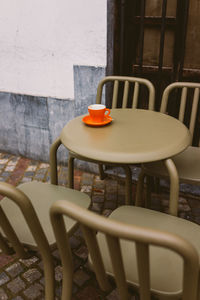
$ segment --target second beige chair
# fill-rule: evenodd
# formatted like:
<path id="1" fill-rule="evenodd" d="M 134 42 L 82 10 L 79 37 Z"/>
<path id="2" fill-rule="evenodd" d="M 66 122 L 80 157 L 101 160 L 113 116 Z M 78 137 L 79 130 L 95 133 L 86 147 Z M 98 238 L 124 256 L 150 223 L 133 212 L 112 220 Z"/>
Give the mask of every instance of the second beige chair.
<path id="1" fill-rule="evenodd" d="M 27 252 L 24 247 L 25 246 L 38 249 L 41 254 L 44 265 L 45 281 L 45 300 L 54 300 L 54 269 L 50 247 L 56 243 L 50 220 L 49 213 L 50 206 L 58 199 L 66 199 L 78 205 L 83 208 L 88 208 L 90 204 L 90 199 L 88 195 L 68 188 L 47 183 L 33 181 L 26 183 L 20 184 L 17 188 L 7 183 L 0 182 L 0 195 L 5 196 L 0 202 L 0 226 L 1 230 L 0 239 L 0 247 L 5 253 L 10 253 L 10 249 L 4 237 L 10 242 L 19 258 L 23 258 L 27 257 Z M 65 224 L 68 230 L 70 236 L 76 228 L 77 222 L 69 218 L 65 218 Z M 56 157 L 51 157 L 51 161 L 56 159 Z M 52 147 L 56 147 L 57 140 Z"/>
<path id="2" fill-rule="evenodd" d="M 113 211 L 109 218 L 104 217 L 79 207 L 72 203 L 66 203 L 66 201 L 58 200 L 51 208 L 51 219 L 61 257 L 63 269 L 62 296 L 62 300 L 70 300 L 72 296 L 73 270 L 72 254 L 68 240 L 64 223 L 63 216 L 67 216 L 79 222 L 88 247 L 90 256 L 89 260 L 95 272 L 99 284 L 102 290 L 107 291 L 111 289 L 107 275 L 114 276 L 121 300 L 126 300 L 131 299 L 127 286 L 127 283 L 140 292 L 140 300 L 151 300 L 151 293 L 158 299 L 197 300 L 198 281 L 199 273 L 200 239 L 200 231 L 199 226 L 186 220 L 158 212 L 139 207 L 129 206 L 122 206 Z"/>
<path id="3" fill-rule="evenodd" d="M 167 106 L 169 98 L 172 92 L 177 92 L 176 96 L 180 95 L 180 104 L 178 118 L 183 123 L 186 111 L 188 100 L 192 101 L 191 106 L 191 112 L 190 116 L 189 129 L 191 136 L 191 140 L 193 138 L 199 102 L 200 90 L 200 83 L 182 82 L 177 82 L 169 85 L 164 91 L 162 99 L 160 112 L 167 113 Z M 200 148 L 198 147 L 189 146 L 185 151 L 173 157 L 172 158 L 174 162 L 177 169 L 180 181 L 186 183 L 200 185 Z M 163 162 L 159 161 L 160 162 L 148 163 L 143 165 L 139 180 L 144 181 L 144 176 L 152 176 L 160 178 L 168 178 L 168 173 L 166 168 Z M 147 200 L 147 205 L 150 205 L 151 195 L 151 191 L 150 184 L 149 182 L 148 187 Z M 193 92 L 193 99 L 188 99 L 188 92 Z"/>

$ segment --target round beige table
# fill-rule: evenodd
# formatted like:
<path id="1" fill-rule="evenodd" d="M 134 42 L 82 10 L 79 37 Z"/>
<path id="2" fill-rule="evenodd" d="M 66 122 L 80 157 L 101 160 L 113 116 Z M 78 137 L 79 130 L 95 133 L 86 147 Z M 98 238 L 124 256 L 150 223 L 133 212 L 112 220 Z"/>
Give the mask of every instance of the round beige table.
<path id="1" fill-rule="evenodd" d="M 176 197 L 178 189 L 175 184 L 177 175 L 175 174 L 176 170 L 175 166 L 170 158 L 186 149 L 191 142 L 191 136 L 186 126 L 176 119 L 167 115 L 161 113 L 148 110 L 134 109 L 111 109 L 111 116 L 114 120 L 108 125 L 101 127 L 89 127 L 82 122 L 83 115 L 70 121 L 63 129 L 60 136 L 60 142 L 71 152 L 84 159 L 100 163 L 104 163 L 124 165 L 139 163 L 151 162 L 161 160 L 166 160 L 166 164 L 171 178 L 172 178 L 170 196 Z"/>

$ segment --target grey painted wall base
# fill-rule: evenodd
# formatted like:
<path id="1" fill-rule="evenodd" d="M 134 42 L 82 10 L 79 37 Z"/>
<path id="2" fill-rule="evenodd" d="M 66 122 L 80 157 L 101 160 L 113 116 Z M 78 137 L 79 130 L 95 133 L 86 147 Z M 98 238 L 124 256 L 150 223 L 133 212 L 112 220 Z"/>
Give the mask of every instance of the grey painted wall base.
<path id="1" fill-rule="evenodd" d="M 0 150 L 17 155 L 21 155 L 30 158 L 43 161 L 49 161 L 49 150 L 52 143 L 59 135 L 66 123 L 76 116 L 86 113 L 88 105 L 95 102 L 97 86 L 99 81 L 105 76 L 105 68 L 101 67 L 85 66 L 74 66 L 74 91 L 75 99 L 58 99 L 42 97 L 38 97 L 0 92 Z M 58 158 L 59 162 L 66 163 L 67 157 L 67 151 L 62 145 L 58 152 Z M 97 171 L 97 168 L 81 162 L 77 165 L 82 168 L 89 169 L 93 171 Z"/>

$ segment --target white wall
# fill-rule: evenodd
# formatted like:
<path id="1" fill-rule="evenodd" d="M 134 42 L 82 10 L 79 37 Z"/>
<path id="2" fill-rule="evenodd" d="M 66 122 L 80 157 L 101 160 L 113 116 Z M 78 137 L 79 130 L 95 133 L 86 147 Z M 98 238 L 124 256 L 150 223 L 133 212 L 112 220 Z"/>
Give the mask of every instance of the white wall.
<path id="1" fill-rule="evenodd" d="M 6 91 L 32 95 L 49 96 L 57 98 L 74 98 L 73 71 L 73 65 L 79 65 L 106 66 L 106 0 L 2 0 L 0 12 L 0 91 Z"/>

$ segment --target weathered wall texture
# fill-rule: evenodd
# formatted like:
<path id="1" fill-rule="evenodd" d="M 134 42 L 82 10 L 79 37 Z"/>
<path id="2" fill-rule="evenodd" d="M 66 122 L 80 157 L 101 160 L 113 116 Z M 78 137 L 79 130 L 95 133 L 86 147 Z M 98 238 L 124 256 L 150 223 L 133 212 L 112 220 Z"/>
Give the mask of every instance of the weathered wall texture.
<path id="1" fill-rule="evenodd" d="M 23 95 L 8 93 L 0 93 L 0 150 L 15 154 L 19 154 L 28 157 L 45 161 L 49 161 L 49 149 L 51 144 L 59 135 L 65 124 L 71 119 L 81 114 L 87 113 L 87 106 L 92 103 L 95 103 L 96 92 L 98 83 L 105 75 L 105 68 L 101 67 L 79 66 L 74 66 L 74 83 L 75 81 L 74 92 L 75 96 L 74 100 L 58 99 L 47 97 L 38 97 Z M 65 162 L 67 157 L 67 152 L 63 147 L 59 152 L 59 160 Z"/>
<path id="2" fill-rule="evenodd" d="M 7 0 L 1 1 L 0 18 L 0 64 L 1 68 L 0 77 L 0 91 L 37 96 L 52 97 L 63 99 L 74 99 L 73 65 L 106 66 L 106 0 L 35 0 L 31 1 L 23 0 Z"/>

